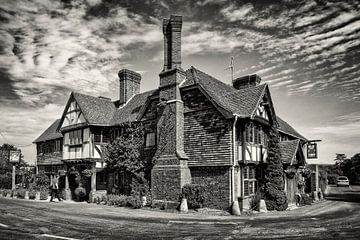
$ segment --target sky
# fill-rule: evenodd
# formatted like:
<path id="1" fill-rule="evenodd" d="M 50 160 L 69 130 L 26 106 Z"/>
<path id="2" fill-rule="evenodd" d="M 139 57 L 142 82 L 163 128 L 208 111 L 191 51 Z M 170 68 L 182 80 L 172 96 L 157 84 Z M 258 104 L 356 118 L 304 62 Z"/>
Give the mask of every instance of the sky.
<path id="1" fill-rule="evenodd" d="M 0 144 L 7 142 L 20 147 L 27 162 L 34 162 L 36 155 L 34 141 L 55 119 L 60 118 L 71 91 L 98 96 L 106 96 L 116 100 L 119 94 L 118 71 L 124 67 L 142 74 L 141 91 L 153 89 L 159 85 L 159 75 L 163 65 L 163 50 L 162 19 L 174 14 L 183 15 L 182 48 L 182 65 L 184 69 L 194 66 L 226 83 L 231 84 L 231 76 L 228 70 L 230 56 L 234 57 L 235 78 L 256 73 L 269 85 L 277 114 L 289 123 L 308 139 L 320 139 L 318 163 L 332 163 L 336 153 L 345 153 L 349 158 L 360 150 L 360 3 L 356 1 L 294 0 L 242 1 L 208 0 L 181 1 L 129 0 L 89 0 L 85 1 L 57 0 L 0 0 Z"/>

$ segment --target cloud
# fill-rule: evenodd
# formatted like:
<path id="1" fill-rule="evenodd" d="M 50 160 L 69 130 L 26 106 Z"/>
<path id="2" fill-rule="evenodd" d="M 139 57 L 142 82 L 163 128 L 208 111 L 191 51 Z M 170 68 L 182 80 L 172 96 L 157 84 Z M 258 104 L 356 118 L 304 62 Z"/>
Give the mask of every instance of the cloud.
<path id="1" fill-rule="evenodd" d="M 238 8 L 234 5 L 233 4 L 228 6 L 228 7 L 221 9 L 220 12 L 226 19 L 232 22 L 235 21 L 241 20 L 254 9 L 253 5 L 250 3 L 246 4 L 245 4 Z"/>
<path id="2" fill-rule="evenodd" d="M 86 5 L 80 5 L 76 8 L 64 8 L 60 2 L 56 2 L 43 0 L 38 2 L 25 2 L 19 7 L 14 15 L 0 29 L 4 33 L 0 38 L 0 42 L 4 53 L 0 55 L 0 64 L 6 68 L 13 82 L 13 90 L 23 103 L 30 105 L 42 104 L 44 99 L 51 100 L 53 92 L 61 87 L 64 92 L 68 92 L 72 90 L 80 90 L 91 95 L 100 95 L 108 91 L 116 78 L 116 74 L 120 65 L 126 65 L 132 51 L 150 48 L 159 43 L 162 37 L 159 28 L 159 22 L 146 22 L 141 16 L 130 13 L 125 9 L 118 7 L 111 10 L 111 18 L 103 19 L 96 18 L 86 19 Z M 6 12 L 15 7 L 15 3 L 10 2 L 0 7 Z M 90 6 L 98 5 L 101 1 L 87 1 Z M 139 48 L 133 48 L 129 46 L 139 46 Z"/>

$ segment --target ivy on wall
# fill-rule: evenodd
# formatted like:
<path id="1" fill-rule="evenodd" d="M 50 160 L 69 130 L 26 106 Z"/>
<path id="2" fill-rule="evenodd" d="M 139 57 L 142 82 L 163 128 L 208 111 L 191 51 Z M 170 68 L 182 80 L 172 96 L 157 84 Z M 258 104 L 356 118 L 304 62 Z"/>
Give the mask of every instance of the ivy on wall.
<path id="1" fill-rule="evenodd" d="M 144 139 L 144 128 L 141 123 L 124 123 L 120 126 L 121 134 L 112 143 L 106 146 L 105 156 L 105 160 L 108 170 L 113 171 L 121 169 L 131 173 L 132 179 L 132 195 L 146 195 L 149 190 L 149 185 L 152 166 L 153 168 L 153 157 L 154 151 L 145 148 Z"/>
<path id="2" fill-rule="evenodd" d="M 266 204 L 268 210 L 275 210 L 282 211 L 287 209 L 288 205 L 286 194 L 284 191 L 284 174 L 283 165 L 281 161 L 281 155 L 279 145 L 279 132 L 274 128 L 270 130 L 270 136 L 268 144 L 268 149 L 267 168 L 265 172 L 265 179 L 263 187 L 264 196 Z"/>

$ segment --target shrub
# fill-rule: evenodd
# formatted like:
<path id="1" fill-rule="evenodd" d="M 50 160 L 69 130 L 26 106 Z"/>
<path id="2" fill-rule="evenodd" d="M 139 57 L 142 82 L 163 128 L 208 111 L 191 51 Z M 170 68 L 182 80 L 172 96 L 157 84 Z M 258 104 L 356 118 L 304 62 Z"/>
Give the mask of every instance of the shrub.
<path id="1" fill-rule="evenodd" d="M 36 191 L 34 189 L 30 189 L 29 192 L 29 199 L 35 199 Z"/>
<path id="2" fill-rule="evenodd" d="M 43 188 L 41 189 L 40 190 L 40 200 L 47 200 L 49 196 L 49 192 L 48 188 Z"/>
<path id="3" fill-rule="evenodd" d="M 288 205 L 286 194 L 283 190 L 284 188 L 284 183 L 283 176 L 284 178 L 283 164 L 281 160 L 281 156 L 279 144 L 279 134 L 276 129 L 271 129 L 270 134 L 268 145 L 268 150 L 267 167 L 265 175 L 265 183 L 263 187 L 264 195 L 266 206 L 268 210 L 275 210 L 282 211 L 287 209 Z"/>
<path id="4" fill-rule="evenodd" d="M 45 188 L 49 189 L 50 182 L 49 177 L 43 173 L 40 173 L 36 175 L 35 176 L 34 184 L 30 187 L 33 188 L 36 190 L 40 191 Z"/>
<path id="5" fill-rule="evenodd" d="M 75 195 L 78 201 L 79 201 L 83 200 L 86 196 L 86 189 L 83 187 L 80 186 L 76 188 L 74 192 Z"/>
<path id="6" fill-rule="evenodd" d="M 123 195 L 119 195 L 117 201 L 116 200 L 116 205 L 120 207 L 125 207 L 127 203 L 127 196 Z"/>
<path id="7" fill-rule="evenodd" d="M 108 196 L 107 194 L 107 199 L 106 204 L 110 206 L 115 205 L 118 198 L 118 196 L 113 194 L 109 194 Z"/>
<path id="8" fill-rule="evenodd" d="M 0 188 L 9 189 L 11 189 L 12 181 L 12 174 L 8 172 L 7 172 L 3 174 L 0 174 Z"/>
<path id="9" fill-rule="evenodd" d="M 263 195 L 261 191 L 259 189 L 254 196 L 253 195 L 250 201 L 250 207 L 253 211 L 254 210 L 258 211 L 260 207 L 260 201 L 263 197 Z"/>
<path id="10" fill-rule="evenodd" d="M 311 204 L 313 201 L 312 197 L 311 197 L 307 194 L 301 194 L 301 203 L 303 203 L 305 205 L 311 205 Z"/>
<path id="11" fill-rule="evenodd" d="M 204 185 L 194 184 L 188 184 L 183 186 L 182 191 L 180 198 L 186 198 L 187 200 L 189 210 L 190 209 L 195 209 L 204 207 L 206 202 L 206 192 L 205 187 Z"/>
<path id="12" fill-rule="evenodd" d="M 5 197 L 6 197 L 7 193 L 7 189 L 2 189 L 1 192 L 2 196 Z"/>
<path id="13" fill-rule="evenodd" d="M 140 208 L 142 207 L 142 203 L 141 198 L 134 196 L 127 196 L 126 202 L 126 206 L 130 207 L 135 209 Z"/>
<path id="14" fill-rule="evenodd" d="M 27 190 L 22 188 L 21 188 L 17 190 L 16 194 L 18 198 L 23 199 L 25 198 L 25 195 Z"/>
<path id="15" fill-rule="evenodd" d="M 327 176 L 328 182 L 328 184 L 337 184 L 337 179 L 338 175 L 336 174 L 330 174 Z"/>

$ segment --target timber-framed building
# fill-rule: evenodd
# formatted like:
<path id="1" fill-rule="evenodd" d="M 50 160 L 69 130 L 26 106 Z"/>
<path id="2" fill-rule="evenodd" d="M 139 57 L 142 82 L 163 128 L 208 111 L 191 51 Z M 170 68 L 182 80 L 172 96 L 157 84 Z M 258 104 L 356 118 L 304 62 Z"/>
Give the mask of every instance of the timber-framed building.
<path id="1" fill-rule="evenodd" d="M 154 90 L 140 93 L 141 75 L 125 68 L 118 73 L 120 83 L 119 100 L 115 101 L 101 97 L 95 97 L 72 92 L 62 115 L 39 137 L 34 141 L 37 146 L 37 163 L 39 170 L 49 174 L 60 173 L 65 194 L 69 198 L 77 186 L 75 170 L 93 169 L 88 191 L 90 198 L 115 188 L 120 193 L 128 192 L 129 179 L 124 172 L 107 172 L 103 157 L 104 146 L 114 140 L 121 133 L 120 124 L 127 122 L 142 122 L 145 127 L 145 136 L 144 143 L 149 151 L 157 156 L 156 163 L 151 172 L 151 190 L 153 199 L 164 201 L 177 201 L 182 187 L 187 183 L 204 184 L 210 193 L 209 207 L 226 209 L 236 200 L 240 200 L 242 208 L 247 208 L 251 197 L 255 194 L 259 181 L 264 175 L 263 169 L 267 158 L 267 145 L 270 127 L 276 127 L 282 136 L 280 146 L 284 168 L 297 169 L 305 164 L 303 149 L 308 140 L 275 114 L 269 85 L 261 83 L 261 78 L 255 74 L 234 79 L 230 86 L 194 67 L 184 71 L 181 66 L 181 39 L 182 17 L 173 15 L 163 21 L 164 45 L 164 62 L 163 69 L 160 73 L 159 87 Z M 289 203 L 294 203 L 297 190 L 296 177 L 285 177 L 285 189 Z"/>

